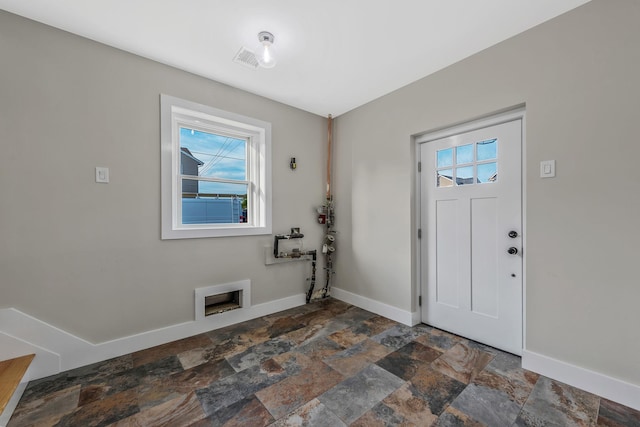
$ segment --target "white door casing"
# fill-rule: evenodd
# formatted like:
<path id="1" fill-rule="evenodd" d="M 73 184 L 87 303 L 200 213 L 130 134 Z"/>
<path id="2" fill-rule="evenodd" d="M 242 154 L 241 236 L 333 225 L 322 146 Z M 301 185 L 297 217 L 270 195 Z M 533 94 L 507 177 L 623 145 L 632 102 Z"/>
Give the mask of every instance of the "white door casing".
<path id="1" fill-rule="evenodd" d="M 417 140 L 422 168 L 420 175 L 420 226 L 422 230 L 420 270 L 421 291 L 423 296 L 422 322 L 518 355 L 522 353 L 523 343 L 522 173 L 522 116 L 505 122 L 505 118 L 496 117 L 473 130 L 465 130 L 450 136 L 425 135 Z M 517 249 L 517 254 L 507 253 L 511 247 Z M 484 147 L 495 149 L 495 159 L 491 158 L 491 150 Z M 516 231 L 517 237 L 508 237 L 511 231 Z"/>

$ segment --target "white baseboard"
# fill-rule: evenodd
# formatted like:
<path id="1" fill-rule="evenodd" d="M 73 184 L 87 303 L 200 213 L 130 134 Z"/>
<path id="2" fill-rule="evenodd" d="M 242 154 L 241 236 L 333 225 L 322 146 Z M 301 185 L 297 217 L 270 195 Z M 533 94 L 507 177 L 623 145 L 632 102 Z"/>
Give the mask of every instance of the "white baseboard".
<path id="1" fill-rule="evenodd" d="M 68 333 L 56 327 L 35 318 L 14 308 L 0 309 L 0 333 L 13 337 L 32 346 L 36 355 L 33 364 L 35 368 L 31 379 L 36 379 L 148 348 L 249 320 L 292 308 L 305 304 L 305 294 L 296 295 L 211 316 L 199 321 L 191 321 L 141 333 L 97 344 L 92 343 Z M 38 357 L 47 353 L 59 354 L 60 364 L 53 367 L 50 362 L 45 366 L 37 362 L 44 357 Z M 0 357 L 14 350 L 4 347 L 0 353 Z"/>
<path id="2" fill-rule="evenodd" d="M 56 372 L 60 371 L 60 355 L 38 346 L 32 344 L 0 331 L 0 360 L 6 360 L 30 354 L 35 354 L 36 358 L 32 362 L 29 368 L 31 378 L 41 378 L 50 375 L 51 372 Z"/>
<path id="3" fill-rule="evenodd" d="M 14 308 L 0 309 L 0 340 L 3 344 L 0 358 L 5 359 L 25 354 L 25 350 L 37 354 L 29 373 L 32 380 L 60 372 L 148 348 L 292 308 L 305 304 L 305 294 L 298 294 L 293 296 L 228 312 L 198 321 L 187 322 L 97 344 L 93 344 L 37 319 Z M 636 385 L 530 351 L 524 349 L 522 357 L 522 367 L 640 411 L 640 386 Z M 406 325 L 412 326 L 420 322 L 420 312 L 410 312 L 334 287 L 330 293 L 335 298 Z"/>
<path id="4" fill-rule="evenodd" d="M 415 313 L 409 312 L 387 304 L 365 297 L 335 287 L 331 287 L 331 296 L 337 299 L 371 312 L 375 313 L 408 326 L 413 326 L 419 323 L 419 311 L 417 317 L 417 322 Z"/>
<path id="5" fill-rule="evenodd" d="M 640 386 L 628 383 L 624 381 L 596 372 L 592 371 L 546 356 L 524 349 L 522 357 L 522 367 L 526 369 L 597 395 L 635 409 L 640 411 Z"/>

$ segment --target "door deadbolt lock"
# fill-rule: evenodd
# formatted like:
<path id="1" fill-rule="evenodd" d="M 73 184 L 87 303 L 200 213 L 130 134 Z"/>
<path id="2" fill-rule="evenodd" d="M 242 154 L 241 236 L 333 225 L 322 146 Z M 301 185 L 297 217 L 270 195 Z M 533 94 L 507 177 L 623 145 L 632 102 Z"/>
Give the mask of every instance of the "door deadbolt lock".
<path id="1" fill-rule="evenodd" d="M 512 230 L 510 231 L 509 231 L 508 235 L 510 238 L 514 238 L 518 237 L 518 235 L 517 231 L 513 230 Z"/>
<path id="2" fill-rule="evenodd" d="M 507 250 L 508 254 L 512 255 L 516 255 L 518 253 L 518 249 L 515 247 L 511 247 Z"/>

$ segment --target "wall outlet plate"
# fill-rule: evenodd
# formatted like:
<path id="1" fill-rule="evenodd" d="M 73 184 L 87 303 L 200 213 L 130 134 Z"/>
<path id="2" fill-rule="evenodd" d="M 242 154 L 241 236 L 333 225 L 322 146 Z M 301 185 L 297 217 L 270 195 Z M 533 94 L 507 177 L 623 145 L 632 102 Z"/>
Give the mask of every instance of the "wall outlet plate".
<path id="1" fill-rule="evenodd" d="M 546 160 L 540 162 L 540 177 L 543 178 L 548 178 L 555 177 L 555 160 Z"/>
<path id="2" fill-rule="evenodd" d="M 109 183 L 109 168 L 105 167 L 96 167 L 95 170 L 95 179 L 96 183 Z"/>

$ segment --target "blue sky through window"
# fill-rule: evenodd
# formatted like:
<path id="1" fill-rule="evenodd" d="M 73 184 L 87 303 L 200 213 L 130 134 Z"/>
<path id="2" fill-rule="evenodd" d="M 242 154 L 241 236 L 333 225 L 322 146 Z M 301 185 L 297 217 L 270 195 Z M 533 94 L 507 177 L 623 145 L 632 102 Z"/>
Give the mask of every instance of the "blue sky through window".
<path id="1" fill-rule="evenodd" d="M 490 140 L 482 141 L 477 143 L 477 160 L 480 161 L 497 158 L 497 139 L 492 139 Z"/>
<path id="2" fill-rule="evenodd" d="M 473 152 L 473 144 L 469 144 L 465 145 L 456 147 L 456 164 L 460 164 L 471 163 L 474 161 Z"/>
<path id="3" fill-rule="evenodd" d="M 477 167 L 478 182 L 483 183 L 491 182 L 492 180 L 496 180 L 497 176 L 496 177 L 497 171 L 497 163 L 493 162 L 492 163 L 478 164 Z"/>
<path id="4" fill-rule="evenodd" d="M 246 149 L 247 141 L 243 139 L 238 139 L 190 129 L 186 128 L 180 128 L 180 146 L 188 149 L 194 157 L 205 163 L 199 169 L 199 176 L 213 177 L 223 179 L 246 180 Z"/>
<path id="5" fill-rule="evenodd" d="M 187 128 L 180 127 L 180 148 L 187 148 L 194 157 L 204 163 L 198 167 L 198 176 L 230 180 L 246 181 L 247 177 L 247 140 L 229 137 Z M 247 195 L 247 186 L 243 184 L 236 184 L 199 181 L 200 193 L 221 194 L 230 194 Z"/>

